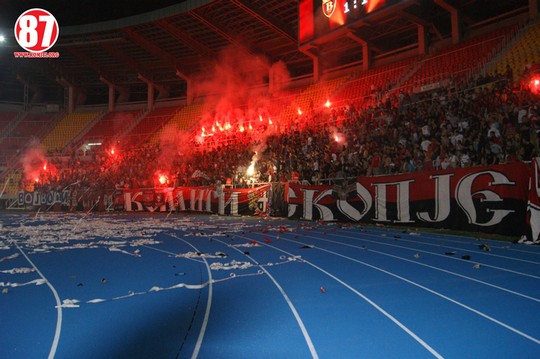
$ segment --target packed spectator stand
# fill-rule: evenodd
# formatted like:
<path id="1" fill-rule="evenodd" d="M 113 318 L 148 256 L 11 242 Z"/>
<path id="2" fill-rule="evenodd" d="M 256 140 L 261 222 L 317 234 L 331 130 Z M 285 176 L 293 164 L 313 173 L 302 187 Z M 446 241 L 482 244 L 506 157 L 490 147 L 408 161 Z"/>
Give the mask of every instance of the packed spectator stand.
<path id="1" fill-rule="evenodd" d="M 76 112 L 54 120 L 52 128 L 45 128 L 30 141 L 19 143 L 9 160 L 4 178 L 12 194 L 19 190 L 62 189 L 68 186 L 103 189 L 225 184 L 236 187 L 246 187 L 273 181 L 296 181 L 313 184 L 331 183 L 337 179 L 498 164 L 529 160 L 539 154 L 538 98 L 529 85 L 531 64 L 511 63 L 504 56 L 505 70 L 496 67 L 489 73 L 485 71 L 487 55 L 472 59 L 471 48 L 480 47 L 493 55 L 516 34 L 516 26 L 437 52 L 435 56 L 421 61 L 414 57 L 372 69 L 321 80 L 311 86 L 285 89 L 284 93 L 268 95 L 265 108 L 233 107 L 224 116 L 200 102 L 176 108 L 139 109 L 122 112 Z M 468 54 L 467 71 L 441 73 L 433 84 L 433 71 L 447 69 L 464 53 Z M 36 121 L 31 114 L 23 114 L 16 127 L 24 129 L 27 121 Z M 10 112 L 2 115 L 2 126 L 6 127 L 6 120 L 18 115 Z M 10 147 L 14 139 L 7 136 L 0 145 Z M 24 160 L 36 150 L 42 154 Z M 534 32 L 539 27 L 533 24 L 530 31 Z M 417 76 L 429 76 L 426 82 Z M 11 131 L 12 136 L 20 136 L 17 131 Z"/>
<path id="2" fill-rule="evenodd" d="M 335 106 L 322 104 L 296 116 L 286 128 L 279 130 L 267 125 L 255 131 L 218 131 L 207 144 L 204 137 L 190 136 L 182 140 L 190 143 L 176 146 L 173 138 L 169 144 L 159 141 L 149 142 L 141 146 L 112 141 L 106 142 L 86 152 L 73 148 L 61 153 L 49 151 L 40 166 L 45 166 L 36 178 L 21 178 L 20 188 L 45 188 L 60 189 L 74 183 L 81 187 L 118 188 L 150 188 L 155 186 L 214 185 L 219 182 L 241 187 L 269 181 L 306 181 L 312 184 L 318 184 L 334 179 L 497 164 L 529 160 L 538 154 L 538 99 L 526 89 L 502 76 L 488 78 L 478 78 L 459 89 L 449 87 L 418 96 L 400 93 L 394 96 L 388 96 L 376 105 L 362 108 L 355 102 Z M 255 172 L 245 174 L 251 163 L 254 163 Z M 166 175 L 166 180 L 160 183 L 161 174 Z"/>

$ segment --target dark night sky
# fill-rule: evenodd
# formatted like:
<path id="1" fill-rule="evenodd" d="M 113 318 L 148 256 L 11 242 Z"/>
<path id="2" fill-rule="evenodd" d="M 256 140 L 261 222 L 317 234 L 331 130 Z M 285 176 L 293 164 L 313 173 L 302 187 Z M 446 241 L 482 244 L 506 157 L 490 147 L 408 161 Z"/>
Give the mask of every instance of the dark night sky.
<path id="1" fill-rule="evenodd" d="M 111 20 L 143 13 L 162 8 L 183 2 L 185 0 L 85 0 L 50 0 L 46 1 L 42 0 L 0 0 L 0 28 L 13 28 L 15 22 L 21 13 L 28 9 L 36 7 L 45 9 L 53 14 L 61 27 L 85 24 L 102 21 Z"/>

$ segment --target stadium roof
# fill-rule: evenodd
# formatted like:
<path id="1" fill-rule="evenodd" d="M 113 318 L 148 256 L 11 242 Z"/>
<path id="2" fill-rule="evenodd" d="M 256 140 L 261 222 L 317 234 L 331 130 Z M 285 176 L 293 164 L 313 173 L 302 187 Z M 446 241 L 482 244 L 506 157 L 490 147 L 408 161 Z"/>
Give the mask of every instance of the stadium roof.
<path id="1" fill-rule="evenodd" d="M 24 84 L 44 102 L 62 102 L 66 83 L 85 90 L 90 102 L 106 103 L 109 82 L 119 87 L 129 87 L 134 100 L 144 100 L 147 92 L 145 80 L 166 88 L 171 97 L 185 96 L 186 78 L 202 72 L 218 60 L 221 50 L 231 47 L 267 58 L 270 63 L 284 61 L 293 77 L 312 74 L 312 59 L 299 49 L 297 37 L 298 29 L 298 0 L 189 0 L 185 1 L 155 0 L 147 2 L 111 1 L 74 2 L 65 0 L 51 1 L 30 1 L 8 0 L 0 15 L 0 32 L 7 39 L 0 47 L 0 102 L 11 101 L 22 102 Z M 448 8 L 459 10 L 465 32 L 510 18 L 527 16 L 529 0 L 402 0 L 394 9 L 373 21 L 364 21 L 352 30 L 353 36 L 343 36 L 319 45 L 318 51 L 325 67 L 341 66 L 362 61 L 362 51 L 357 41 L 358 37 L 370 44 L 375 56 L 381 57 L 418 46 L 418 25 L 424 26 L 431 43 L 451 37 L 451 17 Z M 57 18 L 60 28 L 60 37 L 52 50 L 60 53 L 59 59 L 23 59 L 14 57 L 13 52 L 22 50 L 13 37 L 13 25 L 20 14 L 30 7 L 41 7 L 51 12 Z"/>

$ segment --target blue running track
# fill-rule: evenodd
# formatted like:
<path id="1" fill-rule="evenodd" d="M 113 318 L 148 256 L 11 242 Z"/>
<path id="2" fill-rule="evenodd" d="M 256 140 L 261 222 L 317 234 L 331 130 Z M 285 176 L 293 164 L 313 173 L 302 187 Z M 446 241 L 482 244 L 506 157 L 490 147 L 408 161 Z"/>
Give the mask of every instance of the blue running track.
<path id="1" fill-rule="evenodd" d="M 415 231 L 274 219 L 146 214 L 129 215 L 1 213 L 0 218 L 0 358 L 18 359 L 41 358 L 92 359 L 111 358 L 405 358 L 540 358 L 540 247 Z"/>

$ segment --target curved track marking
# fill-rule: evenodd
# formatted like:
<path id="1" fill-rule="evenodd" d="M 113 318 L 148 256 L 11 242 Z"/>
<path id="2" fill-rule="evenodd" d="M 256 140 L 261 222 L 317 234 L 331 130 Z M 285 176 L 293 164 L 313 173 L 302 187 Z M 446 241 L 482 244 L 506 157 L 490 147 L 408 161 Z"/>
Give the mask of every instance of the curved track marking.
<path id="1" fill-rule="evenodd" d="M 59 296 L 56 290 L 43 274 L 20 247 L 14 240 L 13 243 L 21 253 L 32 266 L 45 282 L 52 292 L 54 296 L 56 302 L 57 314 L 57 320 L 54 338 L 51 347 L 48 357 L 49 359 L 53 359 L 55 356 L 59 341 L 61 332 L 62 320 L 62 304 L 60 300 Z"/>
<path id="2" fill-rule="evenodd" d="M 432 252 L 427 250 L 417 249 L 390 243 L 385 243 L 378 241 L 362 238 L 350 236 L 339 236 L 342 238 L 352 239 L 358 241 L 362 241 L 372 243 L 379 245 L 394 247 L 416 252 L 422 253 L 426 253 L 431 255 L 443 257 L 447 259 L 454 260 L 462 261 L 462 259 L 445 255 L 438 253 Z M 536 279 L 540 279 L 540 276 L 535 275 L 517 271 L 484 263 L 485 262 L 476 261 L 474 262 L 482 265 L 482 266 L 503 271 L 511 273 Z M 380 238 L 382 237 L 375 235 L 367 233 L 362 233 L 360 234 Z M 399 241 L 404 241 L 403 239 L 399 239 Z"/>
<path id="3" fill-rule="evenodd" d="M 420 238 L 422 238 L 444 242 L 448 242 L 458 244 L 471 244 L 470 240 L 473 237 L 466 237 L 459 235 L 455 235 L 450 233 L 444 234 L 436 234 L 428 232 L 421 232 Z M 511 243 L 498 240 L 491 239 L 485 238 L 480 239 L 478 238 L 474 238 L 478 243 L 485 244 L 489 242 L 491 248 L 514 252 L 522 253 L 530 255 L 539 255 L 540 257 L 540 252 L 536 252 L 529 250 L 524 250 L 519 248 L 515 248 L 518 246 L 511 246 L 510 247 Z M 507 243 L 509 244 L 505 246 L 493 245 L 491 244 L 503 244 Z M 351 231 L 343 230 L 349 232 Z"/>
<path id="4" fill-rule="evenodd" d="M 373 301 L 339 278 L 322 268 L 304 259 L 302 259 L 303 262 L 311 266 L 330 277 L 360 297 L 390 320 L 404 331 L 434 356 L 440 359 L 445 358 L 422 339 L 413 332 L 402 323 L 396 318 L 382 308 Z M 291 256 L 295 257 L 296 255 L 281 249 L 268 244 L 262 244 L 264 245 Z M 248 238 L 237 235 L 234 236 L 241 238 L 249 240 Z"/>
<path id="5" fill-rule="evenodd" d="M 256 260 L 254 258 L 235 247 L 231 246 L 228 244 L 220 240 L 214 239 L 214 241 L 221 243 L 239 252 L 248 258 L 254 263 L 271 279 L 274 284 L 278 289 L 284 298 L 293 313 L 305 339 L 310 351 L 313 358 L 318 358 L 318 355 L 311 339 L 304 324 L 299 315 L 294 305 L 284 290 L 270 273 Z"/>
<path id="6" fill-rule="evenodd" d="M 540 345 L 540 339 L 535 338 L 515 328 L 492 317 L 445 295 L 406 278 L 400 276 L 396 274 L 362 261 L 332 251 L 317 247 L 312 248 L 329 253 L 363 265 L 389 275 L 406 282 L 453 303 L 478 315 L 511 331 L 535 343 Z M 282 240 L 303 245 L 304 243 L 292 240 L 282 238 Z M 266 245 L 273 248 L 273 246 Z"/>
<path id="7" fill-rule="evenodd" d="M 466 251 L 472 251 L 469 249 L 465 249 L 463 248 L 440 244 L 421 242 L 412 239 L 400 238 L 400 241 L 414 243 L 427 246 L 436 247 L 442 247 L 455 250 Z M 517 258 L 490 253 L 478 251 L 474 251 L 475 254 L 494 257 L 506 259 L 531 264 L 540 265 L 540 262 Z M 357 232 L 369 236 L 373 236 L 378 238 L 382 237 L 380 235 L 372 234 L 373 233 Z"/>
<path id="8" fill-rule="evenodd" d="M 199 335 L 193 352 L 191 358 L 193 359 L 197 358 L 203 341 L 206 329 L 208 324 L 209 316 L 211 308 L 213 291 L 213 287 L 212 283 L 213 283 L 212 275 L 210 267 L 206 259 L 202 258 L 207 269 L 208 277 L 209 277 L 208 286 L 209 289 L 206 309 L 203 321 Z M 166 234 L 167 235 L 174 238 L 179 240 L 187 244 L 192 247 L 195 251 L 200 252 L 197 248 L 190 243 L 183 239 L 174 235 Z"/>
<path id="9" fill-rule="evenodd" d="M 372 249 L 369 249 L 370 252 L 375 253 L 393 258 L 415 264 L 421 266 L 436 270 L 441 272 L 459 277 L 491 287 L 508 293 L 528 299 L 533 301 L 540 302 L 540 299 L 502 287 L 464 275 L 420 262 L 383 252 Z M 363 250 L 362 248 L 354 245 L 339 242 L 320 238 L 312 236 L 304 236 L 306 237 L 313 238 L 321 241 L 328 242 L 361 250 Z"/>

